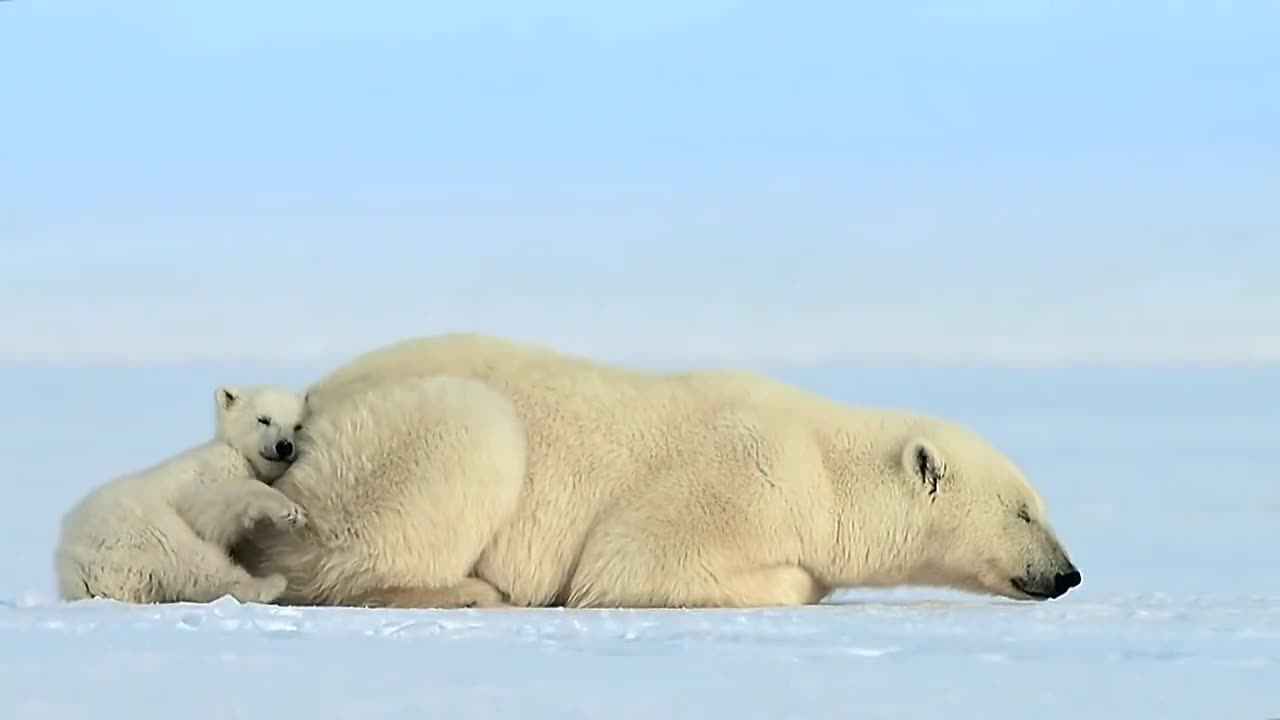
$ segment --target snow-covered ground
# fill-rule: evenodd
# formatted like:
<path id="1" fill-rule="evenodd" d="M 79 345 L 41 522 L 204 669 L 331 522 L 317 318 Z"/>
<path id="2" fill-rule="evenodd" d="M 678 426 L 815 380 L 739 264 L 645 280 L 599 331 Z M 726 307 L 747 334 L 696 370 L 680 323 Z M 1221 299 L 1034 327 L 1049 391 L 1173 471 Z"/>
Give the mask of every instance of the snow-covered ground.
<path id="1" fill-rule="evenodd" d="M 1016 373 L 997 371 L 808 371 L 784 376 L 842 399 L 915 407 L 969 422 L 1013 454 L 1043 490 L 1059 531 L 1084 573 L 1084 585 L 1057 602 L 1029 604 L 927 590 L 842 594 L 831 605 L 784 611 L 392 611 L 248 607 L 226 600 L 204 606 L 129 607 L 101 601 L 67 606 L 54 601 L 48 565 L 59 513 L 93 482 L 158 458 L 205 435 L 211 426 L 214 383 L 278 380 L 301 384 L 316 373 L 196 367 L 182 370 L 0 369 L 5 425 L 0 444 L 7 465 L 0 521 L 0 718 L 246 718 L 301 713 L 313 718 L 525 717 L 942 718 L 1280 718 L 1280 372 L 1169 371 Z"/>

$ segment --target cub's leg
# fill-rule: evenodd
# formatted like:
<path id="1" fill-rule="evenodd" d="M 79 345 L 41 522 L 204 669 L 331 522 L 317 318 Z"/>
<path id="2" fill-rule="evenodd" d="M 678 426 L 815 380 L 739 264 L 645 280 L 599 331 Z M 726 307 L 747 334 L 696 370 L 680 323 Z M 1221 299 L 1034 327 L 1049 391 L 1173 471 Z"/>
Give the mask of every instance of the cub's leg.
<path id="1" fill-rule="evenodd" d="M 161 569 L 166 575 L 162 581 L 175 601 L 206 603 L 228 594 L 241 602 L 271 603 L 283 593 L 286 587 L 286 578 L 277 574 L 259 578 L 251 575 L 231 559 L 225 550 L 192 534 L 174 543 L 174 561 Z"/>
<path id="2" fill-rule="evenodd" d="M 290 530 L 303 526 L 307 520 L 303 508 L 275 489 L 253 478 L 244 479 L 203 484 L 191 488 L 181 496 L 176 504 L 177 513 L 189 524 L 196 535 L 219 547 L 228 548 L 238 541 L 260 521 L 269 521 L 282 530 Z"/>
<path id="3" fill-rule="evenodd" d="M 285 591 L 284 577 L 254 578 L 230 559 L 225 551 L 198 537 L 177 513 L 170 510 L 150 517 L 147 525 L 126 530 L 97 542 L 80 542 L 61 549 L 57 556 L 57 570 L 63 595 L 69 599 L 102 598 L 137 604 L 181 602 L 206 602 L 228 594 L 243 602 L 269 602 Z"/>

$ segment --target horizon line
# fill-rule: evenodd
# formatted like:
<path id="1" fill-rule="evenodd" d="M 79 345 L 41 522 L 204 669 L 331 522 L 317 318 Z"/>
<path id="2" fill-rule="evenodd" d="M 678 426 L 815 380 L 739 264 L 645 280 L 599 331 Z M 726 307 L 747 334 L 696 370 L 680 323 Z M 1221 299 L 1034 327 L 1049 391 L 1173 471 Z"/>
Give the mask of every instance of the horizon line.
<path id="1" fill-rule="evenodd" d="M 944 358 L 930 358 L 912 354 L 877 356 L 838 356 L 789 359 L 767 355 L 682 356 L 579 352 L 565 350 L 566 355 L 623 368 L 654 371 L 677 372 L 722 369 L 741 369 L 771 372 L 840 370 L 937 372 L 956 371 L 1003 371 L 1032 373 L 1074 371 L 1140 372 L 1145 371 L 1212 371 L 1263 372 L 1280 370 L 1280 357 L 1191 357 L 1181 356 L 1138 358 L 1115 357 L 1026 359 L 976 356 Z M 49 370 L 154 370 L 230 367 L 283 371 L 300 371 L 338 367 L 355 359 L 361 352 L 323 356 L 288 357 L 277 355 L 174 355 L 143 358 L 116 355 L 35 357 L 0 353 L 0 371 Z"/>
<path id="2" fill-rule="evenodd" d="M 434 329 L 408 333 L 387 327 L 365 327 L 348 332 L 296 333 L 283 338 L 256 328 L 232 341 L 226 332 L 190 331 L 163 336 L 120 328 L 86 335 L 53 335 L 0 342 L 0 368 L 158 368 L 222 366 L 292 369 L 340 366 L 366 352 L 412 338 L 474 334 L 547 349 L 578 358 L 627 367 L 673 371 L 723 368 L 799 370 L 828 368 L 922 370 L 992 369 L 1003 370 L 1151 370 L 1174 369 L 1261 370 L 1280 368 L 1280 337 L 1262 335 L 1193 339 L 1078 336 L 1037 337 L 1023 334 L 1006 335 L 949 333 L 877 338 L 875 331 L 863 340 L 822 333 L 676 332 L 619 333 L 617 329 L 551 328 L 515 330 L 509 322 L 460 327 L 451 323 L 433 323 Z"/>

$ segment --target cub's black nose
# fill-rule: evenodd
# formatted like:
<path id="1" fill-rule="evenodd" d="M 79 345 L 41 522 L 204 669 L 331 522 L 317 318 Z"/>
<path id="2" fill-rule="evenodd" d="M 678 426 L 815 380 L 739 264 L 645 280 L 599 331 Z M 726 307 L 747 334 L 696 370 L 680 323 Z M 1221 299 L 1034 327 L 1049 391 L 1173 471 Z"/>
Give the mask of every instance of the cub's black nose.
<path id="1" fill-rule="evenodd" d="M 280 459 L 287 459 L 291 458 L 294 452 L 294 447 L 291 441 L 287 439 L 280 439 L 275 445 L 275 452 Z M 1059 581 L 1061 580 L 1061 576 L 1059 576 Z"/>
<path id="2" fill-rule="evenodd" d="M 1064 594 L 1069 590 L 1081 584 L 1082 580 L 1081 574 L 1078 570 L 1073 568 L 1070 572 L 1058 573 L 1055 578 L 1055 595 L 1060 595 Z"/>

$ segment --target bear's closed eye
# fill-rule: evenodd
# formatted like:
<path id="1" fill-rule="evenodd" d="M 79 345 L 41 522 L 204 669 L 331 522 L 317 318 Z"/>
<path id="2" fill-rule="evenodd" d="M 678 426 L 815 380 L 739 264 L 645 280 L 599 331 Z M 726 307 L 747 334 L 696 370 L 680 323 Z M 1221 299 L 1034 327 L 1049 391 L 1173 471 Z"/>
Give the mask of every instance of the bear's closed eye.
<path id="1" fill-rule="evenodd" d="M 1031 519 L 1027 508 L 1025 506 L 1018 509 L 1017 517 L 1027 523 L 1031 523 Z"/>
<path id="2" fill-rule="evenodd" d="M 259 416 L 257 419 L 258 423 L 265 425 L 270 425 L 271 421 L 270 417 L 264 416 Z"/>

